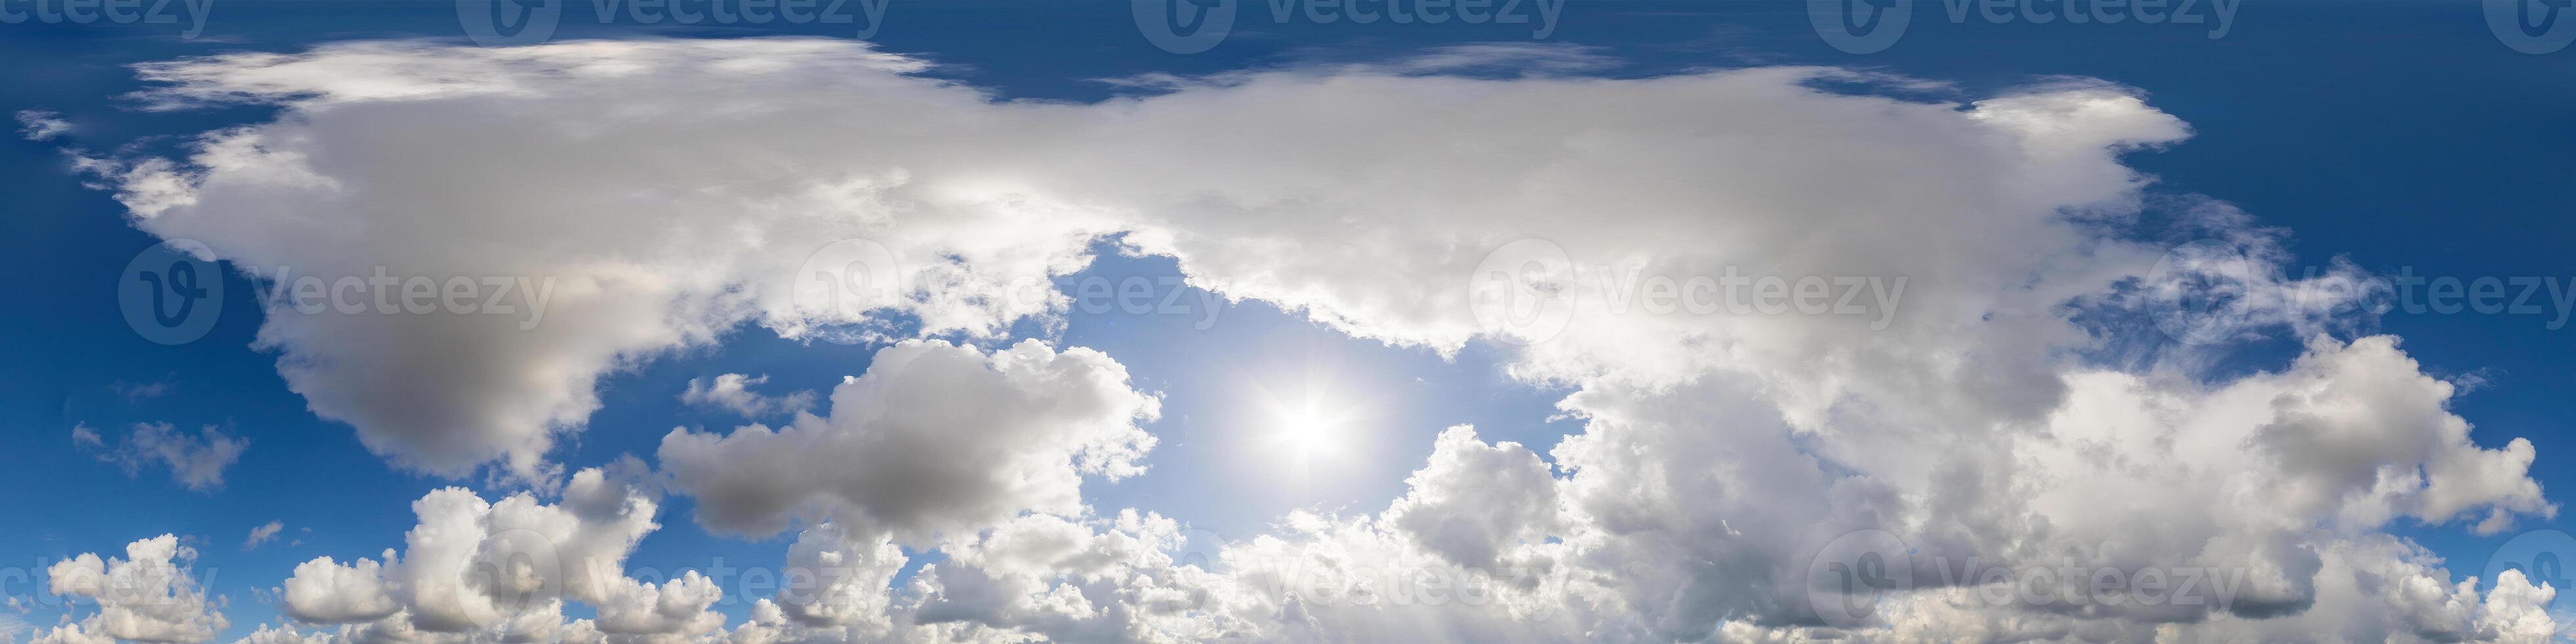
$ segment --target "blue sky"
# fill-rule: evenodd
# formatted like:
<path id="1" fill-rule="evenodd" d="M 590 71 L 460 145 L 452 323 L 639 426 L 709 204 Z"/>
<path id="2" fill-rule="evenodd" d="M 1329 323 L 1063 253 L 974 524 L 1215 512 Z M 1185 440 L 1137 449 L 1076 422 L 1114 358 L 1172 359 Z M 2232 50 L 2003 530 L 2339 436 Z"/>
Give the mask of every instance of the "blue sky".
<path id="1" fill-rule="evenodd" d="M 152 112 L 135 110 L 133 64 L 234 51 L 296 52 L 330 41 L 466 37 L 451 3 L 217 0 L 197 38 L 164 24 L 0 24 L 0 109 L 54 111 L 72 127 L 60 140 L 0 143 L 0 176 L 8 177 L 4 286 L 13 312 L 1 318 L 0 486 L 11 490 L 0 558 L 24 568 L 169 532 L 193 542 L 208 591 L 230 597 L 228 640 L 282 615 L 265 592 L 314 556 L 373 557 L 415 524 L 409 504 L 431 489 L 460 484 L 496 496 L 513 488 L 484 476 L 455 479 L 401 470 L 368 450 L 347 425 L 318 418 L 277 372 L 278 353 L 253 347 L 263 316 L 258 283 L 230 271 L 219 322 L 201 340 L 165 347 L 127 327 L 113 287 L 131 257 L 156 243 L 60 149 L 173 155 L 190 135 L 275 118 L 273 105 Z M 1784 65 L 1843 66 L 1955 83 L 1954 95 L 1984 97 L 2057 77 L 2095 78 L 2144 91 L 2148 104 L 2190 125 L 2190 140 L 2120 158 L 2155 179 L 2153 194 L 2202 194 L 2235 204 L 2261 225 L 2286 228 L 2291 275 L 2344 258 L 2373 274 L 2575 277 L 2563 248 L 2576 234 L 2576 150 L 2576 51 L 2524 55 L 2501 44 L 2474 2 L 2246 2 L 2221 39 L 2205 25 L 1948 22 L 1941 2 L 1917 2 L 1909 29 L 1884 52 L 1847 54 L 1818 37 L 1803 2 L 1570 1 L 1542 44 L 1582 46 L 1623 64 L 1589 74 L 1638 79 L 1705 69 Z M 1145 475 L 1082 485 L 1085 504 L 1153 511 L 1230 540 L 1261 534 L 1298 507 L 1365 515 L 1400 496 L 1443 428 L 1470 423 L 1485 441 L 1520 441 L 1541 456 L 1583 425 L 1555 408 L 1572 387 L 1515 380 L 1505 372 L 1515 348 L 1480 339 L 1453 356 L 1357 338 L 1268 301 L 1248 300 L 1178 316 L 1068 310 L 1057 328 L 1023 321 L 1012 334 L 1105 351 L 1162 403 Z M 1271 22 L 1255 2 L 1221 43 L 1201 54 L 1171 54 L 1140 36 L 1127 2 L 893 1 L 869 42 L 884 50 L 939 63 L 927 73 L 1009 97 L 1085 103 L 1155 91 L 1102 79 L 1390 60 L 1453 44 L 1532 42 L 1530 25 Z M 2449 403 L 2484 448 L 2525 437 L 2539 455 L 2528 472 L 2554 500 L 2576 484 L 2565 420 L 2576 415 L 2576 347 L 2554 315 L 2395 312 L 2362 323 L 2362 330 L 2397 335 L 2427 374 L 2481 383 Z M 879 345 L 797 341 L 745 324 L 713 344 L 659 354 L 598 381 L 600 409 L 547 456 L 573 470 L 652 453 L 674 426 L 724 432 L 743 420 L 679 400 L 693 378 L 765 373 L 764 392 L 823 391 L 866 369 Z M 74 443 L 75 425 L 110 433 L 151 422 L 214 427 L 249 444 L 215 490 L 191 491 L 156 466 L 131 474 Z M 628 567 L 781 566 L 793 533 L 754 541 L 715 533 L 688 519 L 696 500 L 674 494 Z M 1275 423 L 1258 398 L 1322 395 L 1360 415 L 1344 425 L 1343 456 L 1295 472 L 1266 441 Z M 589 3 L 571 2 L 556 38 L 847 36 L 851 25 L 668 27 L 589 19 Z M 2568 527 L 2561 518 L 2524 517 L 2514 531 L 2486 536 L 2402 518 L 2388 527 L 2473 574 L 2501 543 L 2524 530 Z M 2301 347 L 2285 328 L 2206 355 L 2210 380 L 2283 368 Z M 1097 262 L 1056 282 L 1182 275 L 1172 257 L 1128 257 L 1102 241 Z M 244 534 L 273 520 L 286 526 L 276 541 L 245 549 Z M 10 596 L 44 596 L 31 579 L 0 577 Z M 50 626 L 63 611 L 48 604 L 18 619 Z M 738 622 L 751 608 L 731 601 L 717 609 Z M 1189 287 L 1176 300 L 1197 305 L 1208 292 Z"/>

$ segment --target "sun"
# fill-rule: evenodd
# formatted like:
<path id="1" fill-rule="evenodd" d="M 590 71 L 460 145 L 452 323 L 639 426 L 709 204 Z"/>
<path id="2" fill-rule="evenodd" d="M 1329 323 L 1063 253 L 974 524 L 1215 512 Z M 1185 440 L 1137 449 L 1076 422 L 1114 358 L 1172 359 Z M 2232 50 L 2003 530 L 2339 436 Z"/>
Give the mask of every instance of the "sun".
<path id="1" fill-rule="evenodd" d="M 1247 378 L 1244 401 L 1247 405 L 1238 444 L 1258 468 L 1286 476 L 1290 481 L 1308 482 L 1366 458 L 1371 444 L 1366 433 L 1376 423 L 1376 406 L 1368 395 L 1354 397 L 1346 379 L 1335 377 L 1333 369 L 1310 361 L 1301 372 L 1295 368 L 1267 371 L 1258 379 Z"/>
<path id="2" fill-rule="evenodd" d="M 1274 436 L 1274 443 L 1301 462 L 1329 455 L 1337 448 L 1336 424 L 1330 418 L 1314 409 L 1308 408 L 1280 414 Z"/>

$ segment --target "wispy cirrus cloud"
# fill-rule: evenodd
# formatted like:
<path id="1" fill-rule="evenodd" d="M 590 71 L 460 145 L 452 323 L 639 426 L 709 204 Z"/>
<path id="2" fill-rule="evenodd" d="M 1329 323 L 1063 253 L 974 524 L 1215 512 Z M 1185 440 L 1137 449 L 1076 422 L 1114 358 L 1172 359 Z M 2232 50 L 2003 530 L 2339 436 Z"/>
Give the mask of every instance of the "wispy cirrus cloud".
<path id="1" fill-rule="evenodd" d="M 222 488 L 225 470 L 237 462 L 248 446 L 248 439 L 231 436 L 212 425 L 202 427 L 193 436 L 166 422 L 146 422 L 133 424 L 126 431 L 111 438 L 84 424 L 76 424 L 69 434 L 74 446 L 93 455 L 98 461 L 116 465 L 130 477 L 155 467 L 166 469 L 174 480 L 193 491 L 208 492 Z"/>

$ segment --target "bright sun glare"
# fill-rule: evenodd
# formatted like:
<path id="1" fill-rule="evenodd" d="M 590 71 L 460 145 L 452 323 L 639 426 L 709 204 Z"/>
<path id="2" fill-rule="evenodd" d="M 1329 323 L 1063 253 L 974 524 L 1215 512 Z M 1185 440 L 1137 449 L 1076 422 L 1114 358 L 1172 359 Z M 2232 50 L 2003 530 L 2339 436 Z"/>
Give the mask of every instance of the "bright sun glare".
<path id="1" fill-rule="evenodd" d="M 1279 382 L 1255 382 L 1249 385 L 1247 401 L 1257 412 L 1246 432 L 1252 459 L 1300 481 L 1360 457 L 1366 441 L 1358 440 L 1371 415 L 1367 399 L 1348 396 L 1328 369 L 1309 364 L 1302 378 Z"/>
<path id="2" fill-rule="evenodd" d="M 1276 437 L 1278 442 L 1301 461 L 1324 455 L 1334 447 L 1333 424 L 1326 417 L 1312 409 L 1288 412 L 1282 415 Z"/>

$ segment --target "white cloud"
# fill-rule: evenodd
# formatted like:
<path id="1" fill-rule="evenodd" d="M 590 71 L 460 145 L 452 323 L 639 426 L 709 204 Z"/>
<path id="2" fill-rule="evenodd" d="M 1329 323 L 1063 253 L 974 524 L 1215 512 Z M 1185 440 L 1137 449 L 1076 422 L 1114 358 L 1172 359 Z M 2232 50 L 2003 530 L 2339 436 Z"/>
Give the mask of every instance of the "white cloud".
<path id="1" fill-rule="evenodd" d="M 1548 465 L 1534 453 L 1513 442 L 1490 446 L 1477 439 L 1472 427 L 1458 426 L 1440 433 L 1431 462 L 1407 481 L 1410 492 L 1389 508 L 1385 521 L 1416 541 L 1416 545 L 1462 567 L 1493 569 L 1501 566 L 1500 553 L 1560 531 L 1557 489 Z"/>
<path id="2" fill-rule="evenodd" d="M 885 534 L 853 534 L 839 525 L 826 523 L 801 532 L 788 550 L 787 573 L 803 572 L 815 581 L 806 589 L 784 589 L 769 607 L 780 617 L 807 628 L 834 629 L 858 639 L 881 637 L 890 630 L 888 586 L 908 559 Z"/>
<path id="3" fill-rule="evenodd" d="M 17 112 L 14 116 L 21 126 L 20 135 L 25 139 L 31 141 L 47 141 L 68 133 L 72 124 L 59 118 L 59 114 L 50 111 L 30 109 Z"/>
<path id="4" fill-rule="evenodd" d="M 747 40 L 731 43 L 583 43 L 538 50 L 490 50 L 490 55 L 415 43 L 335 44 L 323 55 L 226 56 L 144 67 L 145 76 L 177 83 L 157 95 L 175 101 L 295 100 L 317 129 L 279 122 L 212 138 L 187 167 L 148 160 L 122 165 L 123 195 L 143 228 L 165 235 L 203 237 L 234 265 L 334 280 L 384 267 L 392 276 L 519 276 L 554 283 L 543 321 L 523 329 L 521 315 L 300 312 L 272 303 L 258 344 L 281 352 L 280 371 L 320 416 L 353 424 L 369 447 L 413 468 L 455 476 L 499 458 L 521 479 L 546 476 L 543 456 L 557 434 L 578 429 L 599 403 L 594 387 L 602 373 L 679 348 L 708 344 L 742 322 L 757 320 L 794 337 L 812 337 L 815 321 L 856 322 L 861 311 L 793 301 L 786 286 L 808 254 L 832 240 L 865 236 L 896 250 L 905 273 L 921 283 L 995 285 L 1069 271 L 1084 264 L 1085 240 L 1111 228 L 1094 214 L 919 183 L 905 161 L 806 137 L 806 126 L 869 110 L 876 134 L 895 134 L 955 109 L 981 112 L 981 95 L 901 74 L 921 64 L 828 41 Z M 754 102 L 775 131 L 749 136 L 700 119 L 729 110 L 713 103 L 631 102 L 610 88 L 692 68 L 711 91 L 738 78 L 766 93 L 782 80 L 833 88 L 790 103 Z M 1061 306 L 1054 297 L 966 299 L 885 302 L 917 318 L 918 330 L 994 338 L 1014 319 Z M 509 114 L 559 99 L 583 104 L 547 106 L 607 117 L 619 127 L 661 128 L 675 145 L 708 147 L 681 158 L 631 155 L 619 135 L 603 139 Z M 443 124 L 471 113 L 491 129 L 473 134 L 360 126 L 402 139 L 346 149 L 333 143 L 340 128 L 421 107 L 383 101 L 437 101 Z M 548 186 L 438 150 L 457 144 L 544 149 L 548 168 L 577 171 Z M 557 95 L 565 55 L 594 60 L 573 76 L 607 84 Z M 412 208 L 425 200 L 445 202 L 434 225 Z M 852 92 L 885 98 L 875 107 L 847 103 Z M 349 186 L 380 185 L 396 192 L 358 196 Z M 373 154 L 394 149 L 414 150 L 408 161 Z M 432 159 L 440 170 L 426 174 L 412 163 Z M 551 90 L 509 100 L 531 84 Z M 365 77 L 372 90 L 345 84 Z"/>
<path id="5" fill-rule="evenodd" d="M 830 416 L 802 415 L 783 428 L 749 425 L 722 436 L 681 429 L 666 435 L 657 456 L 676 489 L 697 497 L 699 521 L 717 530 L 760 536 L 777 533 L 799 518 L 813 524 L 830 521 L 867 539 L 884 533 L 921 543 L 943 534 L 964 535 L 1027 511 L 1072 514 L 1080 509 L 1080 479 L 1087 474 L 1116 479 L 1143 471 L 1138 461 L 1156 440 L 1136 425 L 1158 414 L 1159 400 L 1131 389 L 1124 368 L 1100 352 L 1075 347 L 1060 353 L 1032 339 L 991 353 L 940 341 L 905 341 L 877 352 L 864 375 L 849 378 L 832 392 Z"/>
<path id="6" fill-rule="evenodd" d="M 595 619 L 574 621 L 564 639 L 568 642 L 692 642 L 723 629 L 725 617 L 708 609 L 722 598 L 722 592 L 713 581 L 690 570 L 664 583 L 633 582 L 613 590 L 602 600 Z"/>
<path id="7" fill-rule="evenodd" d="M 244 550 L 254 549 L 267 542 L 274 540 L 284 527 L 281 521 L 271 521 L 250 530 L 243 546 Z"/>
<path id="8" fill-rule="evenodd" d="M 168 643 L 209 642 L 230 625 L 194 578 L 191 563 L 197 557 L 194 549 L 179 544 L 177 537 L 167 534 L 130 543 L 122 559 L 86 553 L 55 563 L 46 570 L 48 591 L 54 595 L 82 598 L 95 603 L 95 613 L 36 634 L 30 644 L 106 644 L 115 640 Z"/>
<path id="9" fill-rule="evenodd" d="M 1426 76 L 1458 61 L 1270 70 L 1158 82 L 1159 94 L 1085 104 L 998 100 L 971 86 L 913 75 L 925 65 L 844 41 L 750 40 L 562 43 L 504 50 L 376 41 L 292 54 L 231 54 L 143 67 L 158 101 L 286 104 L 287 119 L 208 135 L 192 159 L 98 161 L 147 232 L 201 240 L 235 265 L 339 276 L 383 265 L 400 274 L 545 276 L 561 281 L 542 325 L 472 316 L 304 314 L 272 306 L 260 336 L 296 392 L 399 464 L 450 475 L 496 460 L 521 478 L 544 478 L 548 449 L 596 409 L 599 376 L 755 323 L 790 338 L 949 336 L 986 341 L 1064 310 L 1045 280 L 1085 266 L 1088 244 L 1115 233 L 1136 252 L 1174 256 L 1194 286 L 1274 303 L 1356 336 L 1453 352 L 1476 338 L 1515 342 L 1511 373 L 1572 390 L 1559 407 L 1585 425 L 1542 462 L 1526 449 L 1449 431 L 1403 497 L 1375 516 L 1291 515 L 1279 533 L 1234 540 L 1214 572 L 1169 561 L 1177 527 L 1148 516 L 1096 517 L 1079 503 L 1081 477 L 1136 472 L 1154 405 L 1106 355 L 1029 343 L 991 352 L 943 343 L 899 342 L 834 392 L 829 416 L 665 437 L 660 463 L 716 529 L 764 536 L 804 523 L 791 561 L 860 566 L 845 592 L 764 602 L 736 639 L 1598 640 L 2003 638 L 2241 640 L 2330 631 L 2354 638 L 2515 639 L 2549 626 L 2542 591 L 2517 580 L 2482 598 L 2386 527 L 2401 519 L 2488 532 L 2555 511 L 2530 476 L 2531 444 L 2479 436 L 2447 407 L 2457 393 L 2383 337 L 2311 340 L 2293 365 L 2232 380 L 2208 382 L 2176 366 L 2252 334 L 2346 332 L 2372 289 L 2356 268 L 2290 280 L 2278 237 L 2203 199 L 2178 218 L 2143 217 L 2149 183 L 2120 156 L 2181 142 L 2191 131 L 2128 87 L 2064 81 L 1952 104 L 1821 91 L 1816 80 L 1939 86 L 1821 67 L 1726 70 L 1632 79 Z M 2043 565 L 2228 571 L 2241 583 L 2198 604 L 2077 608 L 2021 599 L 1984 603 L 1934 566 L 1970 556 L 2007 571 Z M 1838 618 L 1809 567 L 1855 532 L 1903 541 L 1916 587 L 1855 624 Z M 2126 338 L 2078 316 L 2116 313 L 2167 321 L 2193 283 L 2255 293 L 2216 311 L 2222 334 L 2157 323 L 2209 348 L 2160 346 L 2158 360 L 2109 367 L 2083 357 Z M 1855 278 L 1864 311 L 1657 309 L 1656 288 L 1725 290 L 1733 271 L 1755 292 L 1805 279 Z M 799 300 L 800 269 L 819 247 L 901 285 Z M 1388 579 L 1470 579 L 1510 571 L 1480 602 L 1396 603 Z M 410 583 L 385 606 L 307 614 L 376 617 L 380 632 L 452 623 Z M 1470 295 L 1541 292 L 1563 326 L 1497 328 Z M 1476 287 L 1489 253 L 1523 239 L 1563 255 Z M 937 545 L 947 556 L 899 592 L 872 587 L 903 556 L 894 544 Z M 2172 233 L 2212 238 L 2235 249 L 2156 266 Z M 609 635 L 610 619 L 567 627 L 550 605 L 511 632 Z M 596 603 L 670 594 L 672 587 L 607 584 L 561 595 Z M 621 612 L 618 623 L 696 627 L 685 600 L 674 613 Z M 398 569 L 444 571 L 437 549 L 415 542 Z"/>
<path id="10" fill-rule="evenodd" d="M 356 623 L 388 618 L 403 609 L 389 592 L 381 562 L 369 559 L 358 559 L 343 565 L 326 556 L 300 564 L 282 585 L 283 613 L 301 620 L 324 623 Z M 395 560 L 388 550 L 386 561 Z"/>
<path id="11" fill-rule="evenodd" d="M 640 489 L 610 479 L 602 469 L 587 469 L 572 475 L 559 504 L 546 505 L 527 492 L 488 502 L 462 487 L 433 491 L 412 505 L 421 523 L 406 535 L 405 549 L 341 563 L 326 556 L 301 564 L 282 586 L 281 613 L 307 624 L 339 625 L 331 641 L 472 641 L 545 639 L 641 641 L 659 636 L 685 638 L 721 627 L 722 618 L 707 610 L 722 594 L 702 576 L 684 575 L 662 584 L 626 578 L 622 563 L 640 539 L 660 526 L 653 521 L 658 505 Z M 594 607 L 596 618 L 565 622 L 563 610 L 567 601 L 578 601 Z M 319 634 L 289 629 L 275 637 L 306 637 Z"/>
<path id="12" fill-rule="evenodd" d="M 784 396 L 770 396 L 749 391 L 748 386 L 767 383 L 768 376 L 749 377 L 742 374 L 729 373 L 716 376 L 711 382 L 704 378 L 692 379 L 680 398 L 684 403 L 726 409 L 748 418 L 757 418 L 809 410 L 816 398 L 812 391 L 800 391 Z"/>
<path id="13" fill-rule="evenodd" d="M 238 461 L 247 448 L 248 440 L 230 436 L 213 426 L 202 427 L 196 437 L 182 433 L 166 422 L 136 423 L 111 446 L 96 430 L 77 423 L 70 434 L 75 446 L 85 451 L 92 451 L 100 462 L 118 465 L 128 476 L 135 476 L 148 467 L 159 466 L 169 470 L 173 479 L 192 491 L 207 492 L 222 488 L 224 471 Z"/>

